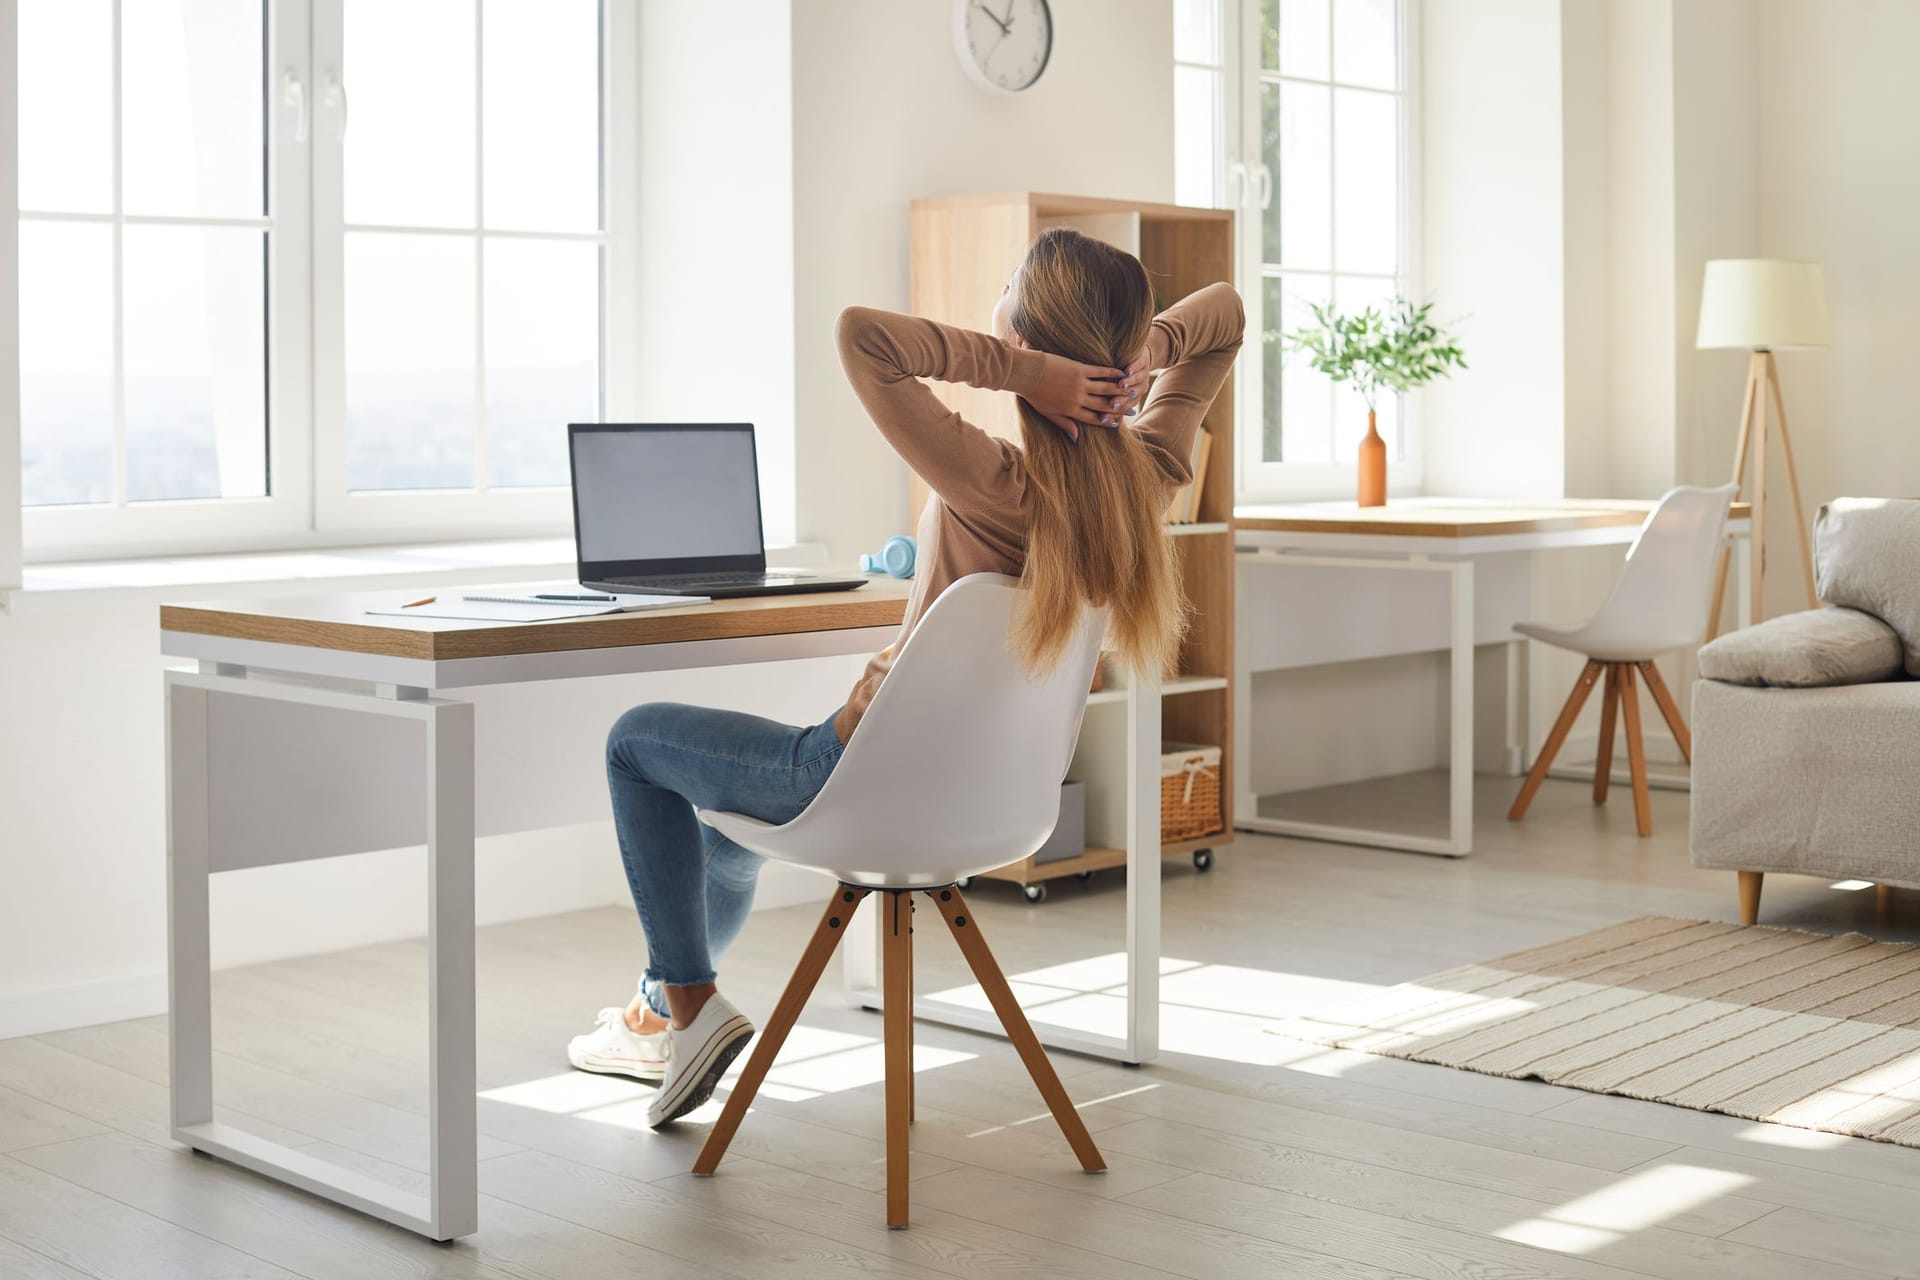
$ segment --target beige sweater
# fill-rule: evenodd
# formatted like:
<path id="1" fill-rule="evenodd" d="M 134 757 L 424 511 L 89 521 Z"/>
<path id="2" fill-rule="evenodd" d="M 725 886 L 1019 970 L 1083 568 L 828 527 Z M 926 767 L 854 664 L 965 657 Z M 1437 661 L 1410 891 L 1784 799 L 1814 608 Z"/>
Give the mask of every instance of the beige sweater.
<path id="1" fill-rule="evenodd" d="M 846 375 L 873 421 L 895 450 L 933 491 L 919 525 L 915 578 L 897 638 L 871 661 L 834 723 L 840 739 L 847 742 L 923 613 L 950 584 L 969 574 L 989 572 L 1018 576 L 1023 572 L 1030 516 L 1024 449 L 1015 443 L 991 436 L 943 405 L 921 379 L 936 379 L 1022 395 L 1034 388 L 1045 358 L 1040 353 L 1011 346 L 991 336 L 902 314 L 857 307 L 842 312 L 836 334 Z M 1242 300 L 1228 284 L 1217 284 L 1200 290 L 1155 317 L 1147 344 L 1150 367 L 1163 371 L 1126 429 L 1139 431 L 1167 474 L 1167 495 L 1191 479 L 1189 459 L 1194 432 L 1227 377 L 1243 338 Z"/>

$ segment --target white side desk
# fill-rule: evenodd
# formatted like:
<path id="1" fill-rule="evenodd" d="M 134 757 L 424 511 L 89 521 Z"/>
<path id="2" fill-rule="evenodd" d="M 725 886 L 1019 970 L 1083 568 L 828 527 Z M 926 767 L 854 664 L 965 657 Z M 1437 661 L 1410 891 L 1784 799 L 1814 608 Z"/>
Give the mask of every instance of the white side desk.
<path id="1" fill-rule="evenodd" d="M 1631 543 L 1654 503 L 1631 500 L 1511 502 L 1415 497 L 1364 510 L 1349 502 L 1245 506 L 1235 509 L 1237 562 L 1254 570 L 1241 597 L 1242 632 L 1236 645 L 1236 745 L 1243 784 L 1235 801 L 1235 826 L 1246 830 L 1456 857 L 1472 852 L 1474 723 L 1474 648 L 1480 644 L 1506 643 L 1508 691 L 1507 758 L 1516 772 L 1527 755 L 1523 662 L 1512 625 L 1532 617 L 1523 558 L 1510 554 Z M 1439 650 L 1449 653 L 1449 797 L 1445 836 L 1430 836 L 1262 816 L 1251 780 L 1251 675 L 1254 670 Z M 1355 570 L 1445 581 L 1445 634 L 1430 636 L 1404 617 L 1404 590 L 1369 597 L 1343 588 Z M 1278 644 L 1259 644 L 1245 632 L 1261 598 L 1303 602 Z M 1747 617 L 1749 510 L 1735 503 L 1726 531 L 1741 557 L 1739 617 Z M 1280 648 L 1282 661 L 1263 661 L 1255 656 L 1264 648 Z"/>
<path id="2" fill-rule="evenodd" d="M 605 790 L 599 775 L 581 777 L 565 795 L 510 784 L 476 788 L 476 707 L 454 695 L 464 689 L 874 652 L 892 640 L 904 611 L 907 584 L 878 579 L 855 592 L 770 597 L 548 624 L 498 624 L 366 615 L 367 606 L 410 598 L 405 591 L 169 606 L 161 610 L 163 654 L 198 661 L 198 669 L 166 671 L 171 1129 L 175 1140 L 435 1239 L 471 1234 L 478 1229 L 475 1078 L 474 837 L 578 823 L 585 792 Z M 209 875 L 227 871 L 425 844 L 428 855 L 429 1194 L 411 1194 L 216 1119 L 212 1083 Z M 1126 1038 L 1108 1043 L 1035 1024 L 1043 1043 L 1135 1061 L 1150 1059 L 1156 1046 L 1159 921 L 1158 691 L 1129 695 L 1132 762 L 1130 815 L 1149 839 L 1128 841 L 1129 1018 Z M 515 743 L 479 738 L 493 773 L 511 779 Z"/>

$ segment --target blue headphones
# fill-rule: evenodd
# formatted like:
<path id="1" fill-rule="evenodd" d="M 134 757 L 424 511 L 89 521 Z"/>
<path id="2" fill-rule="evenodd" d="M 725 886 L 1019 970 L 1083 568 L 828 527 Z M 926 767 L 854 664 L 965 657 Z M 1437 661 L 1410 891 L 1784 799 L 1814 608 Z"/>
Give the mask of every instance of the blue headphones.
<path id="1" fill-rule="evenodd" d="M 895 578 L 904 579 L 913 577 L 917 549 L 915 540 L 910 536 L 897 535 L 889 538 L 878 553 L 861 555 L 860 566 L 862 572 L 872 574 L 885 573 Z"/>

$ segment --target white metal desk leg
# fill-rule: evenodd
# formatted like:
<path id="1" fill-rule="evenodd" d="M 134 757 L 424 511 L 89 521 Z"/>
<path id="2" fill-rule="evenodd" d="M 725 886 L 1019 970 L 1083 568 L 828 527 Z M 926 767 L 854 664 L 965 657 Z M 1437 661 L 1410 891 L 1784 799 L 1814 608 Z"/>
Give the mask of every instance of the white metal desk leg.
<path id="1" fill-rule="evenodd" d="M 1474 564 L 1465 559 L 1449 563 L 1451 591 L 1450 618 L 1450 762 L 1449 843 L 1455 856 L 1471 853 L 1473 823 L 1474 725 Z"/>
<path id="2" fill-rule="evenodd" d="M 1162 709 L 1161 687 L 1156 675 L 1135 676 L 1127 698 L 1128 717 L 1127 904 L 1126 918 L 1128 1062 L 1138 1064 L 1153 1061 L 1158 1053 L 1161 923 L 1161 841 L 1160 772 Z"/>
<path id="3" fill-rule="evenodd" d="M 167 756 L 168 971 L 171 1129 L 212 1121 L 210 974 L 208 749 L 208 692 L 174 682 L 171 673 L 165 677 Z"/>
<path id="4" fill-rule="evenodd" d="M 435 706 L 426 721 L 428 787 L 429 951 L 430 1220 L 432 1237 L 445 1240 L 477 1231 L 476 1025 L 474 899 L 474 710 L 471 703 L 446 702 Z"/>

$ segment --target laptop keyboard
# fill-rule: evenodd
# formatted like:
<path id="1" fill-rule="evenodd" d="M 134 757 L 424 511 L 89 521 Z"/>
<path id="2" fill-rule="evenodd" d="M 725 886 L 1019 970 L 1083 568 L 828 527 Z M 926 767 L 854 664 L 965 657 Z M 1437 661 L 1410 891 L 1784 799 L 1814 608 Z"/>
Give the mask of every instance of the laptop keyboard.
<path id="1" fill-rule="evenodd" d="M 723 585 L 752 584 L 801 580 L 806 575 L 790 574 L 769 574 L 757 571 L 729 571 L 725 572 L 649 576 L 609 579 L 617 584 L 626 585 L 665 587 L 688 587 L 704 585 Z"/>

